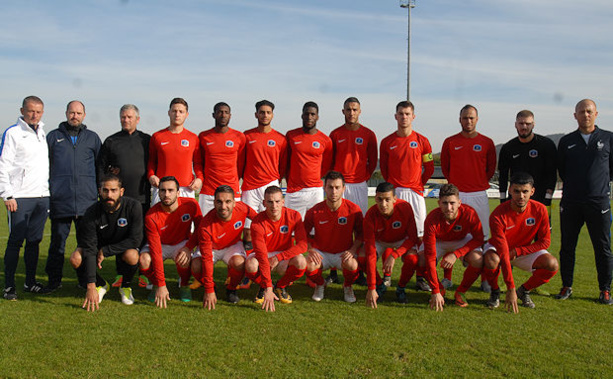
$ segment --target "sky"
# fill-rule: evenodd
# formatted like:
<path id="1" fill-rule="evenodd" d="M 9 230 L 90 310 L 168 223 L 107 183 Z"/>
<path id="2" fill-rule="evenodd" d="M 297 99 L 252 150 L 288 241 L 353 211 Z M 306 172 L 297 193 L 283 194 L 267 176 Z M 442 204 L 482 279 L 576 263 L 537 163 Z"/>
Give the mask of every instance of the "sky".
<path id="1" fill-rule="evenodd" d="M 118 110 L 125 103 L 137 104 L 141 113 L 139 128 L 149 134 L 168 126 L 167 106 L 173 97 L 185 97 L 190 107 L 186 127 L 196 133 L 213 127 L 212 108 L 218 100 L 232 105 L 232 128 L 243 131 L 256 126 L 254 103 L 264 98 L 276 103 L 273 127 L 283 133 L 301 126 L 301 107 L 307 101 L 316 101 L 320 107 L 319 129 L 326 133 L 343 124 L 342 103 L 347 97 L 356 96 L 362 105 L 361 123 L 374 130 L 380 140 L 396 130 L 395 105 L 406 98 L 407 12 L 396 0 L 310 0 L 231 0 L 90 0 L 68 1 L 26 0 L 0 3 L 0 21 L 3 26 L 0 41 L 0 130 L 16 122 L 23 97 L 36 94 L 45 101 L 44 127 L 49 132 L 65 119 L 64 110 L 69 100 L 80 99 L 86 106 L 85 124 L 103 139 L 120 129 Z M 415 105 L 414 129 L 429 138 L 434 152 L 439 152 L 445 138 L 459 132 L 458 112 L 463 105 L 471 104 L 479 108 L 478 130 L 499 144 L 515 136 L 514 115 L 523 108 L 534 111 L 537 134 L 567 133 L 577 128 L 572 114 L 576 103 L 583 98 L 595 99 L 600 113 L 596 124 L 613 131 L 613 3 L 609 0 L 570 1 L 564 0 L 526 0 L 504 1 L 478 0 L 418 0 L 411 12 L 411 100 Z"/>

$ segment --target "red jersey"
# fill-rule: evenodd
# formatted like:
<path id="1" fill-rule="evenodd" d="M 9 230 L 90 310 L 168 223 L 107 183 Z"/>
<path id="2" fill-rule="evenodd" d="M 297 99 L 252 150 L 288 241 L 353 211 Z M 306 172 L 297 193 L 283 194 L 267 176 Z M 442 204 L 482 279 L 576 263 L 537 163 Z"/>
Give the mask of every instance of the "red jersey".
<path id="1" fill-rule="evenodd" d="M 270 267 L 268 260 L 268 252 L 281 252 L 277 255 L 278 261 L 290 259 L 295 256 L 306 252 L 307 248 L 306 234 L 300 213 L 294 210 L 283 207 L 281 218 L 275 222 L 270 219 L 265 211 L 259 213 L 253 220 L 251 225 L 252 241 L 255 255 L 259 263 L 259 270 L 266 288 L 272 286 Z"/>
<path id="2" fill-rule="evenodd" d="M 202 164 L 198 138 L 195 134 L 184 128 L 180 133 L 172 133 L 166 128 L 153 134 L 149 144 L 149 157 L 147 169 L 147 177 L 154 175 L 160 178 L 167 176 L 174 176 L 179 182 L 180 186 L 187 187 L 196 178 L 203 180 Z"/>
<path id="3" fill-rule="evenodd" d="M 257 214 L 253 209 L 242 202 L 238 201 L 235 204 L 230 221 L 224 221 L 219 218 L 215 209 L 211 210 L 202 220 L 199 225 L 198 232 L 199 247 L 202 258 L 202 262 L 204 282 L 203 283 L 206 293 L 213 293 L 214 289 L 213 272 L 214 274 L 213 250 L 218 250 L 226 248 L 239 242 L 243 231 L 246 218 L 253 220 Z"/>
<path id="4" fill-rule="evenodd" d="M 361 209 L 357 205 L 346 199 L 342 199 L 342 204 L 336 211 L 332 211 L 328 206 L 325 201 L 319 203 L 307 211 L 304 223 L 306 231 L 316 230 L 314 235 L 308 235 L 308 240 L 311 246 L 323 252 L 334 254 L 342 253 L 350 249 L 356 240 L 363 241 L 363 233 L 362 229 L 363 219 L 363 215 Z"/>
<path id="5" fill-rule="evenodd" d="M 334 130 L 330 135 L 334 147 L 333 160 L 333 170 L 341 172 L 345 178 L 346 183 L 359 183 L 369 180 L 376 167 L 378 159 L 378 152 L 376 135 L 369 129 L 361 124 L 357 130 L 353 131 L 349 130 L 343 125 Z"/>
<path id="6" fill-rule="evenodd" d="M 489 221 L 490 225 L 491 235 L 489 242 L 496 248 L 501 260 L 501 266 L 504 280 L 508 289 L 515 288 L 511 269 L 509 251 L 515 248 L 517 257 L 536 252 L 540 250 L 547 249 L 550 245 L 550 240 L 549 217 L 546 207 L 542 204 L 534 200 L 530 200 L 524 212 L 518 213 L 511 208 L 511 201 L 507 201 L 501 204 L 491 213 Z"/>
<path id="7" fill-rule="evenodd" d="M 489 138 L 478 133 L 476 137 L 472 138 L 464 137 L 460 132 L 456 135 L 449 137 L 444 141 L 440 156 L 442 172 L 449 182 L 457 186 L 460 191 L 465 192 L 475 192 L 489 189 L 489 180 L 494 175 L 496 168 L 496 151 L 493 141 Z"/>
<path id="8" fill-rule="evenodd" d="M 227 132 L 223 133 L 219 133 L 214 128 L 202 132 L 198 135 L 203 165 L 204 180 L 201 193 L 213 196 L 216 188 L 222 185 L 229 185 L 235 190 L 235 197 L 240 197 L 240 193 L 239 178 L 242 173 L 245 159 L 244 151 L 245 149 L 245 137 L 243 133 L 229 128 Z"/>
<path id="9" fill-rule="evenodd" d="M 289 163 L 287 170 L 287 192 L 290 193 L 296 192 L 304 188 L 318 187 L 322 187 L 322 182 L 321 178 L 330 170 L 331 166 L 333 150 L 332 142 L 330 138 L 320 131 L 318 131 L 313 135 L 304 132 L 302 128 L 298 128 L 290 131 L 286 135 L 288 147 Z"/>
<path id="10" fill-rule="evenodd" d="M 424 186 L 434 171 L 434 164 L 432 156 L 432 149 L 428 139 L 417 132 L 413 131 L 408 137 L 399 137 L 396 132 L 391 134 L 382 140 L 380 150 L 380 165 L 381 173 L 384 179 L 397 187 L 409 188 L 423 196 Z"/>
<path id="11" fill-rule="evenodd" d="M 376 270 L 377 254 L 375 242 L 391 243 L 406 239 L 399 248 L 394 251 L 393 256 L 397 258 L 403 255 L 418 243 L 417 230 L 413 211 L 411 205 L 404 200 L 398 199 L 394 206 L 393 212 L 390 218 L 385 218 L 378 209 L 377 205 L 373 205 L 366 213 L 363 226 L 364 234 L 364 240 L 367 263 L 367 281 L 369 290 L 375 289 L 376 285 Z"/>
<path id="12" fill-rule="evenodd" d="M 264 133 L 260 132 L 255 128 L 245 132 L 246 143 L 245 148 L 245 162 L 242 187 L 242 191 L 257 189 L 275 180 L 280 180 L 285 174 L 287 162 L 287 143 L 285 137 L 280 133 L 274 130 Z"/>
<path id="13" fill-rule="evenodd" d="M 179 205 L 177 209 L 171 213 L 165 212 L 162 208 L 162 204 L 158 203 L 149 209 L 145 218 L 145 230 L 152 260 L 151 265 L 156 281 L 153 285 L 162 286 L 166 285 L 164 273 L 162 251 L 162 244 L 167 245 L 175 245 L 187 239 L 186 246 L 191 250 L 198 245 L 197 235 L 191 233 L 192 223 L 196 229 L 202 218 L 200 207 L 196 200 L 192 198 L 188 198 L 178 197 L 177 201 Z"/>
<path id="14" fill-rule="evenodd" d="M 484 244 L 484 236 L 482 225 L 476 212 L 473 208 L 461 203 L 455 220 L 448 222 L 440 208 L 436 208 L 429 213 L 425 220 L 423 241 L 424 245 L 424 253 L 426 261 L 428 279 L 432 288 L 433 293 L 440 293 L 438 282 L 436 267 L 436 257 L 437 259 L 436 244 L 437 241 L 456 241 L 464 239 L 468 233 L 473 238 L 460 248 L 453 252 L 457 259 L 461 257 Z"/>

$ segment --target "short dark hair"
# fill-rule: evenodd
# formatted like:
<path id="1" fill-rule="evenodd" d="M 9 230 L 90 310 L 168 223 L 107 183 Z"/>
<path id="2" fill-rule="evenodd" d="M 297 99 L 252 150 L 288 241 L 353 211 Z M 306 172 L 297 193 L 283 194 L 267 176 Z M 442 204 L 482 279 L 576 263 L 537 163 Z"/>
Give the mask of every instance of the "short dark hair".
<path id="1" fill-rule="evenodd" d="M 220 107 L 225 106 L 231 111 L 231 107 L 225 102 L 218 102 L 218 103 L 214 105 L 213 112 L 216 113 Z"/>
<path id="2" fill-rule="evenodd" d="M 24 98 L 22 102 L 22 108 L 25 108 L 27 103 L 30 102 L 40 104 L 44 107 L 44 103 L 43 102 L 39 97 L 32 95 Z"/>
<path id="3" fill-rule="evenodd" d="M 510 179 L 510 185 L 516 184 L 519 185 L 524 185 L 529 184 L 534 187 L 534 181 L 533 177 L 529 174 L 525 172 L 520 171 L 513 174 Z"/>
<path id="4" fill-rule="evenodd" d="M 411 108 L 414 113 L 414 109 L 415 111 L 414 104 L 410 101 L 406 100 L 398 103 L 396 107 L 396 111 L 397 111 L 402 108 Z"/>
<path id="5" fill-rule="evenodd" d="M 159 182 L 158 187 L 163 183 L 166 182 L 174 182 L 176 185 L 178 191 L 180 187 L 179 181 L 173 176 L 165 176 L 161 178 Z"/>
<path id="6" fill-rule="evenodd" d="M 234 197 L 234 191 L 232 187 L 228 185 L 221 185 L 215 189 L 214 194 L 214 198 L 216 198 L 218 193 L 228 193 L 233 195 Z"/>
<path id="7" fill-rule="evenodd" d="M 360 101 L 355 97 L 349 97 L 344 101 L 343 106 L 345 106 L 349 103 L 355 103 L 360 104 Z"/>
<path id="8" fill-rule="evenodd" d="M 319 113 L 319 109 L 318 104 L 312 101 L 308 101 L 303 105 L 302 112 L 304 112 L 308 109 L 306 108 L 315 108 Z"/>
<path id="9" fill-rule="evenodd" d="M 258 101 L 255 105 L 256 112 L 259 111 L 260 107 L 265 106 L 269 106 L 274 111 L 275 106 L 271 101 L 265 100 L 260 100 L 262 101 Z"/>
<path id="10" fill-rule="evenodd" d="M 266 188 L 264 193 L 265 195 L 269 195 L 277 193 L 282 193 L 282 189 L 278 186 L 274 185 Z"/>
<path id="11" fill-rule="evenodd" d="M 523 118 L 531 117 L 534 118 L 534 115 L 532 111 L 528 110 L 522 110 L 518 112 L 516 116 L 516 119 Z"/>
<path id="12" fill-rule="evenodd" d="M 461 116 L 463 112 L 470 109 L 474 109 L 474 110 L 478 117 L 478 111 L 476 107 L 472 105 L 468 104 L 467 104 L 461 108 L 460 112 L 460 116 Z"/>
<path id="13" fill-rule="evenodd" d="M 169 106 L 169 110 L 173 105 L 177 104 L 181 104 L 185 106 L 186 107 L 186 111 L 188 111 L 188 103 L 182 98 L 177 97 L 177 98 L 172 99 Z"/>
<path id="14" fill-rule="evenodd" d="M 328 171 L 324 177 L 324 187 L 328 180 L 334 180 L 341 179 L 344 186 L 345 184 L 345 180 L 344 176 L 340 172 L 332 170 L 330 171 Z"/>
<path id="15" fill-rule="evenodd" d="M 453 196 L 458 196 L 459 198 L 459 190 L 454 184 L 448 183 L 442 185 L 439 190 L 439 198 Z"/>
<path id="16" fill-rule="evenodd" d="M 101 188 L 102 187 L 104 183 L 111 181 L 117 181 L 120 187 L 123 187 L 123 183 L 120 177 L 116 175 L 108 173 L 102 176 L 99 181 L 99 188 Z"/>
<path id="17" fill-rule="evenodd" d="M 377 193 L 386 193 L 392 191 L 396 190 L 395 189 L 394 185 L 388 182 L 382 182 L 377 185 L 376 190 Z"/>

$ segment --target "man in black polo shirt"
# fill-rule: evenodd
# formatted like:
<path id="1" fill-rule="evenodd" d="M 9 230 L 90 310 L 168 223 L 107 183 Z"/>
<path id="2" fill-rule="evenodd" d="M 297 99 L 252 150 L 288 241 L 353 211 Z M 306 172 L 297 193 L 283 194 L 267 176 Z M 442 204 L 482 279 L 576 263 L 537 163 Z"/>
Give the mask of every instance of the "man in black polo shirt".
<path id="1" fill-rule="evenodd" d="M 134 302 L 130 283 L 138 268 L 139 255 L 138 250 L 141 244 L 143 232 L 143 223 L 142 208 L 139 202 L 129 197 L 123 197 L 124 190 L 120 179 L 116 176 L 109 175 L 102 179 L 99 188 L 100 200 L 89 208 L 84 215 L 77 233 L 78 248 L 71 254 L 70 261 L 77 272 L 79 284 L 87 288 L 86 296 L 83 305 L 88 311 L 95 311 L 109 288 L 108 284 L 97 272 L 96 267 L 101 268 L 102 261 L 108 256 L 116 256 L 117 273 L 124 276 L 120 290 L 119 290 L 123 304 L 130 305 Z"/>
<path id="2" fill-rule="evenodd" d="M 609 305 L 613 304 L 610 293 L 613 265 L 613 256 L 611 252 L 611 230 L 610 184 L 613 167 L 613 133 L 599 128 L 594 124 L 598 114 L 595 102 L 589 99 L 585 99 L 576 104 L 574 116 L 578 124 L 578 129 L 562 137 L 558 146 L 558 166 L 559 174 L 564 183 L 560 211 L 561 235 L 560 268 L 563 286 L 557 298 L 561 300 L 568 299 L 572 294 L 572 289 L 575 259 L 575 251 L 580 231 L 584 223 L 586 224 L 594 250 L 600 293 L 599 302 Z"/>

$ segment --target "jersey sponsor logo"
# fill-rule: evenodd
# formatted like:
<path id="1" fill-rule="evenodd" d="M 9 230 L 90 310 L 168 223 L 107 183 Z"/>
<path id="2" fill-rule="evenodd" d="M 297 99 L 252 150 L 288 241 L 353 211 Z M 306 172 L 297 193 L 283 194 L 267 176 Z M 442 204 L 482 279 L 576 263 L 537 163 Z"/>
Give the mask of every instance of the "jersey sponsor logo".
<path id="1" fill-rule="evenodd" d="M 596 145 L 597 145 L 597 148 L 600 152 L 604 147 L 604 143 L 600 140 L 599 140 Z"/>
<path id="2" fill-rule="evenodd" d="M 346 141 L 346 139 L 340 139 L 339 138 L 338 143 L 342 143 Z"/>
<path id="3" fill-rule="evenodd" d="M 189 147 L 189 141 L 184 139 L 185 140 L 181 140 L 181 146 L 185 147 Z"/>
<path id="4" fill-rule="evenodd" d="M 402 224 L 402 222 L 400 221 L 396 221 L 392 223 L 392 227 L 393 229 L 397 229 L 401 228 Z"/>
<path id="5" fill-rule="evenodd" d="M 119 218 L 117 221 L 117 225 L 120 227 L 124 227 L 128 225 L 128 222 L 126 218 Z"/>
<path id="6" fill-rule="evenodd" d="M 532 226 L 536 224 L 536 219 L 534 218 L 527 218 L 526 221 L 526 225 L 528 226 Z"/>
<path id="7" fill-rule="evenodd" d="M 321 145 L 320 144 L 319 142 L 315 141 L 312 143 L 312 147 L 316 149 L 319 149 Z"/>
<path id="8" fill-rule="evenodd" d="M 573 144 L 568 146 L 567 145 L 567 149 L 571 149 L 575 147 L 576 145 L 577 144 Z"/>
<path id="9" fill-rule="evenodd" d="M 276 146 L 276 141 L 272 140 L 268 140 L 267 142 L 267 146 L 272 147 Z"/>
<path id="10" fill-rule="evenodd" d="M 390 146 L 390 150 L 393 150 L 397 148 L 397 145 L 393 145 L 395 146 Z"/>
<path id="11" fill-rule="evenodd" d="M 473 147 L 473 151 L 479 152 L 482 151 L 482 146 L 478 144 L 475 144 Z"/>
<path id="12" fill-rule="evenodd" d="M 242 221 L 238 221 L 233 225 L 235 226 L 233 226 L 235 230 L 236 230 L 240 229 L 243 225 L 243 222 Z"/>
<path id="13" fill-rule="evenodd" d="M 289 232 L 289 228 L 288 225 L 282 225 L 279 230 L 282 234 L 286 234 Z"/>
<path id="14" fill-rule="evenodd" d="M 104 228 L 108 227 L 108 224 L 104 224 L 106 225 L 100 225 L 100 229 L 104 229 Z"/>
<path id="15" fill-rule="evenodd" d="M 230 140 L 229 140 L 225 142 L 225 146 L 229 148 L 230 148 L 234 147 L 234 142 Z"/>
<path id="16" fill-rule="evenodd" d="M 528 153 L 529 157 L 534 158 L 538 157 L 538 151 L 535 149 L 528 151 Z"/>
<path id="17" fill-rule="evenodd" d="M 222 238 L 227 234 L 225 232 L 220 235 L 216 237 L 218 238 L 216 239 L 220 239 Z"/>
<path id="18" fill-rule="evenodd" d="M 359 137 L 358 136 L 355 140 L 356 144 L 361 145 L 362 145 L 364 141 L 363 138 Z"/>
<path id="19" fill-rule="evenodd" d="M 346 217 L 342 217 L 338 218 L 338 224 L 341 225 L 346 225 L 348 220 L 347 219 Z"/>
<path id="20" fill-rule="evenodd" d="M 166 142 L 161 142 L 160 145 L 162 146 L 167 145 L 171 142 L 167 141 L 164 141 Z"/>
<path id="21" fill-rule="evenodd" d="M 414 149 L 418 147 L 418 143 L 415 141 L 411 141 L 409 145 L 410 147 Z"/>
<path id="22" fill-rule="evenodd" d="M 512 157 L 514 159 L 518 158 L 520 155 L 521 154 L 513 154 Z"/>
<path id="23" fill-rule="evenodd" d="M 182 223 L 183 222 L 188 222 L 191 218 L 190 214 L 185 214 L 181 216 Z"/>
<path id="24" fill-rule="evenodd" d="M 455 232 L 459 232 L 462 231 L 462 226 L 460 225 L 456 225 L 453 227 L 453 231 Z"/>
<path id="25" fill-rule="evenodd" d="M 463 148 L 463 146 L 455 146 L 454 148 L 455 150 L 459 150 Z"/>

